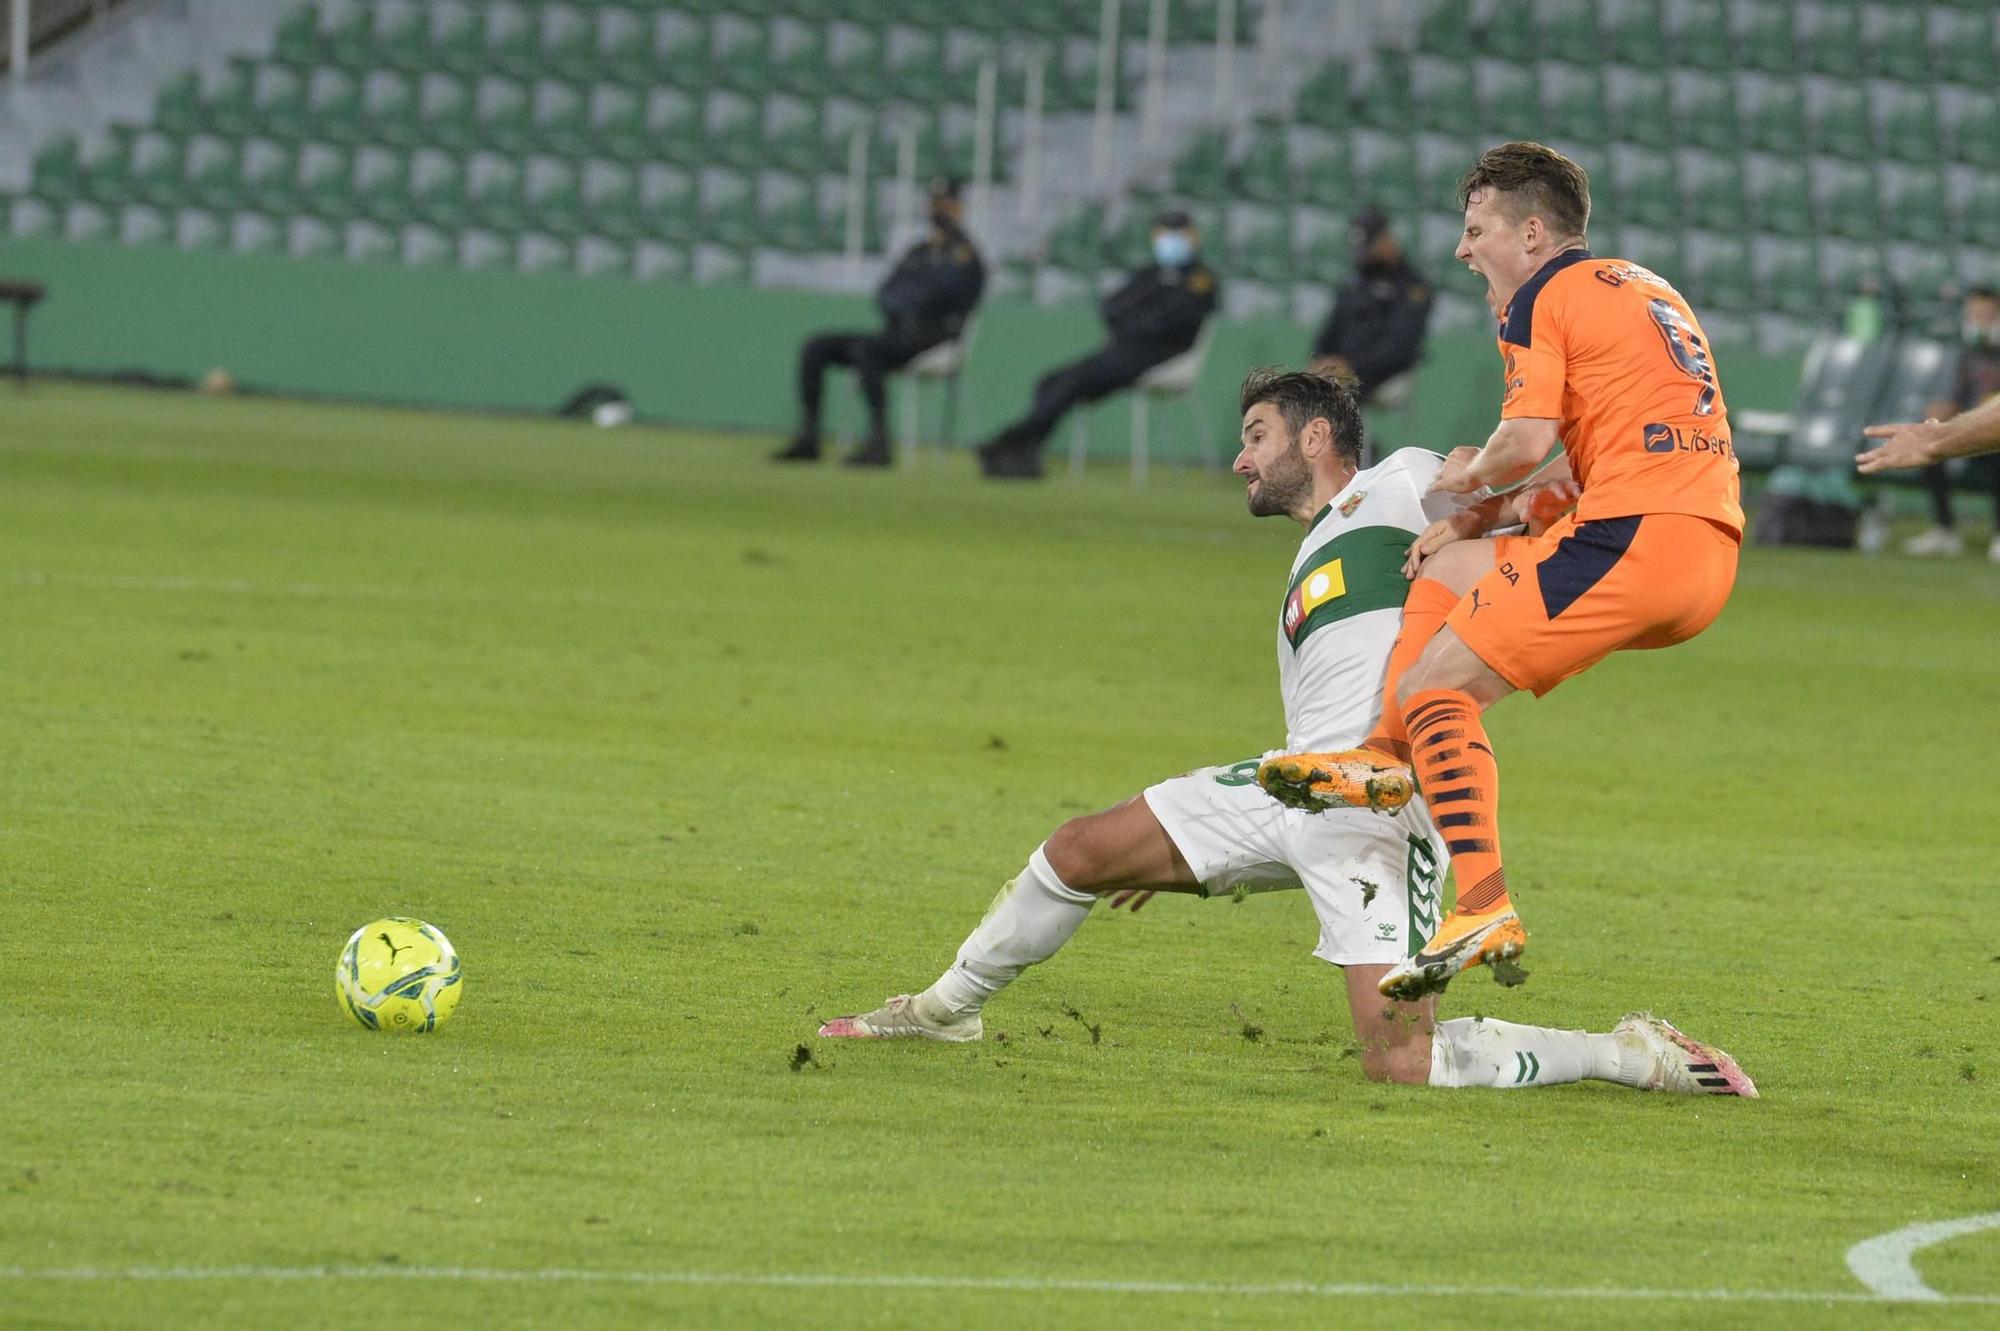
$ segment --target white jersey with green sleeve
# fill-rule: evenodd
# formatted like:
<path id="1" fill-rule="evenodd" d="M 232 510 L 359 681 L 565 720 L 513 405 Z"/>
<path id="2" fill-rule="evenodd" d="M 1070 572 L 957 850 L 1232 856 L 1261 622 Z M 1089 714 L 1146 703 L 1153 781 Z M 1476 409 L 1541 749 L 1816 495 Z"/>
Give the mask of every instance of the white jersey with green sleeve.
<path id="1" fill-rule="evenodd" d="M 1286 752 L 1324 752 L 1359 747 L 1377 726 L 1388 659 L 1399 628 L 1409 584 L 1401 569 L 1410 545 L 1427 525 L 1485 497 L 1484 491 L 1471 495 L 1425 494 L 1444 462 L 1441 456 L 1421 448 L 1405 448 L 1358 474 L 1313 520 L 1293 564 L 1278 628 L 1277 651 L 1287 730 Z"/>

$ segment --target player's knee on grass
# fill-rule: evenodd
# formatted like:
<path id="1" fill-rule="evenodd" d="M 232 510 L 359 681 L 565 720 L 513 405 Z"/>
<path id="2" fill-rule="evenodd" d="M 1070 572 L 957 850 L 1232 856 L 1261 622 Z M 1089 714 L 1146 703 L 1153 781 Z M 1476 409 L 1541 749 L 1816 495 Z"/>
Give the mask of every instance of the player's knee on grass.
<path id="1" fill-rule="evenodd" d="M 1428 1085 L 1431 1068 L 1431 1040 L 1427 1035 L 1386 1048 L 1364 1049 L 1361 1060 L 1364 1076 L 1371 1082 L 1417 1085 Z"/>

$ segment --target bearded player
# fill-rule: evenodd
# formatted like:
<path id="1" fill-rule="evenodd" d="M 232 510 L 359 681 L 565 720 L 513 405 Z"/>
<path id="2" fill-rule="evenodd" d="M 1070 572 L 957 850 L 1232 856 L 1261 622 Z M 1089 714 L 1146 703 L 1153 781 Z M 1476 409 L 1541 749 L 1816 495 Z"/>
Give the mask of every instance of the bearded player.
<path id="1" fill-rule="evenodd" d="M 1647 1014 L 1630 1014 L 1609 1034 L 1551 1030 L 1477 1018 L 1434 1023 L 1432 998 L 1384 1005 L 1375 990 L 1392 966 L 1418 950 L 1435 921 L 1445 846 L 1421 799 L 1412 799 L 1407 777 L 1378 785 L 1373 804 L 1316 814 L 1283 807 L 1257 787 L 1253 759 L 1172 778 L 1107 811 L 1068 821 L 1033 853 L 933 985 L 864 1014 L 833 1019 L 818 1032 L 825 1038 L 981 1039 L 983 1007 L 1028 967 L 1054 956 L 1103 896 L 1137 905 L 1159 891 L 1209 896 L 1303 886 L 1321 923 L 1317 956 L 1343 968 L 1364 1072 L 1372 1080 L 1451 1086 L 1515 1087 L 1599 1079 L 1652 1090 L 1755 1096 L 1755 1087 L 1730 1058 Z M 1359 471 L 1363 427 L 1352 387 L 1315 375 L 1257 371 L 1243 383 L 1242 449 L 1232 469 L 1244 479 L 1252 515 L 1290 517 L 1307 530 L 1287 583 L 1278 623 L 1279 671 L 1291 749 L 1352 747 L 1373 733 L 1408 586 L 1401 569 L 1411 542 L 1434 520 L 1474 511 L 1491 521 L 1519 521 L 1526 498 L 1426 494 L 1443 461 L 1425 450 L 1401 450 L 1370 470 Z"/>
<path id="2" fill-rule="evenodd" d="M 1382 993 L 1403 999 L 1435 991 L 1468 967 L 1521 954 L 1528 938 L 1507 891 L 1498 818 L 1499 767 L 1482 721 L 1483 710 L 1519 689 L 1542 695 L 1615 651 L 1667 647 L 1694 637 L 1718 616 L 1733 586 L 1743 523 L 1729 423 L 1706 337 L 1682 296 L 1663 278 L 1631 262 L 1596 257 L 1583 244 L 1591 205 L 1587 176 L 1574 162 L 1537 143 L 1514 142 L 1487 151 L 1459 183 L 1465 229 L 1456 256 L 1489 282 L 1506 376 L 1500 423 L 1482 449 L 1457 450 L 1431 484 L 1431 493 L 1461 495 L 1513 484 L 1534 473 L 1560 442 L 1581 493 L 1575 513 L 1540 535 L 1477 539 L 1469 524 L 1448 515 L 1427 530 L 1412 552 L 1423 559 L 1406 614 L 1403 648 L 1416 658 L 1393 684 L 1372 750 L 1291 755 L 1266 762 L 1259 779 L 1275 796 L 1304 809 L 1351 803 L 1357 782 L 1396 782 L 1411 764 L 1447 842 L 1457 887 L 1456 905 L 1427 945 L 1384 976 Z"/>

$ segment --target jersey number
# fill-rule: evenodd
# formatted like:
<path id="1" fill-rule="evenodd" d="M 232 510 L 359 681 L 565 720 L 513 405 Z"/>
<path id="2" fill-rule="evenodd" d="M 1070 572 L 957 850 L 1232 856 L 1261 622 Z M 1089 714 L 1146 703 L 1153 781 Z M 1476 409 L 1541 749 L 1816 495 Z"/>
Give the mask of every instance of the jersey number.
<path id="1" fill-rule="evenodd" d="M 1677 367 L 1700 385 L 1693 412 L 1697 417 L 1713 414 L 1718 394 L 1712 362 L 1703 340 L 1670 301 L 1660 298 L 1648 300 L 1647 310 L 1656 324 Z"/>

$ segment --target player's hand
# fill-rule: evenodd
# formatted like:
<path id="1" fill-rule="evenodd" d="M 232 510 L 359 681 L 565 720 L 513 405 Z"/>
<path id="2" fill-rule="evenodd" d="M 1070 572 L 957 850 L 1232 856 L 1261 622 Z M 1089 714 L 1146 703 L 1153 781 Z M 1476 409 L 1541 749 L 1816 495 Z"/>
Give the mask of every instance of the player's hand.
<path id="1" fill-rule="evenodd" d="M 1562 479 L 1528 486 L 1523 491 L 1517 510 L 1526 522 L 1528 535 L 1539 536 L 1575 506 L 1582 493 L 1582 488 L 1573 478 Z"/>
<path id="2" fill-rule="evenodd" d="M 1937 460 L 1936 448 L 1947 428 L 1932 419 L 1919 424 L 1909 423 L 1869 426 L 1863 431 L 1867 437 L 1887 441 L 1856 458 L 1857 470 L 1863 474 L 1872 474 L 1884 471 L 1924 467 Z"/>
<path id="3" fill-rule="evenodd" d="M 1155 894 L 1155 890 L 1126 889 L 1111 893 L 1107 899 L 1111 910 L 1129 906 L 1130 911 L 1137 913 Z"/>
<path id="4" fill-rule="evenodd" d="M 1470 493 L 1481 488 L 1482 483 L 1473 476 L 1472 465 L 1482 450 L 1471 446 L 1460 446 L 1447 454 L 1442 468 L 1428 488 L 1427 493 Z"/>
<path id="5" fill-rule="evenodd" d="M 1482 534 L 1483 516 L 1474 510 L 1465 510 L 1431 523 L 1408 548 L 1402 570 L 1406 580 L 1415 580 L 1424 560 L 1441 548 L 1456 541 L 1470 539 Z"/>

